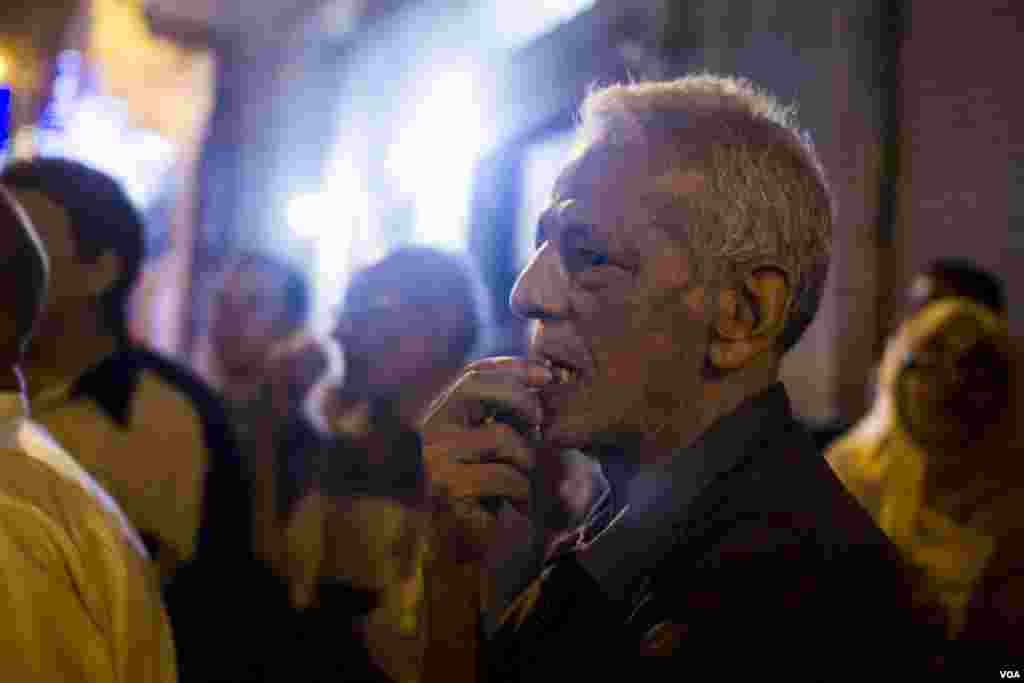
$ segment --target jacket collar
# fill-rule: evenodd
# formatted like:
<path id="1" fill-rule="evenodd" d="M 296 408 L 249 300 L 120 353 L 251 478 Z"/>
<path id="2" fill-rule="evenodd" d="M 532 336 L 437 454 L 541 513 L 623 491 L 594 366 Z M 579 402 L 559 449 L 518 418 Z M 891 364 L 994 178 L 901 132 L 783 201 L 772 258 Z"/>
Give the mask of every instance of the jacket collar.
<path id="1" fill-rule="evenodd" d="M 623 482 L 616 482 L 616 512 L 598 517 L 608 526 L 584 530 L 581 535 L 586 541 L 576 547 L 578 559 L 614 601 L 626 601 L 636 581 L 646 575 L 672 550 L 682 529 L 687 526 L 694 501 L 710 484 L 762 451 L 762 444 L 773 441 L 791 426 L 793 418 L 786 390 L 780 382 L 746 401 L 734 412 L 721 418 L 691 446 L 681 450 L 665 465 L 641 470 Z"/>

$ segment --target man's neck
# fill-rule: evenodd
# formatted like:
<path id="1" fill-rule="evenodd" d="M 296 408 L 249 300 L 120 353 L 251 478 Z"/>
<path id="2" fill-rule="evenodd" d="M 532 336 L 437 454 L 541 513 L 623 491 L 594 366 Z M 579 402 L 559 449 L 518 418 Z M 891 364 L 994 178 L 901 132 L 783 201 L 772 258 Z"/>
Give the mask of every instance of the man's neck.
<path id="1" fill-rule="evenodd" d="M 762 393 L 779 381 L 777 363 L 751 367 L 722 378 L 704 381 L 699 411 L 694 411 L 694 405 L 680 402 L 678 415 L 651 432 L 637 451 L 643 463 L 652 464 L 665 464 L 672 460 L 678 452 L 693 445 L 720 419 L 736 412 L 744 402 Z"/>
<path id="2" fill-rule="evenodd" d="M 30 353 L 22 366 L 26 376 L 30 395 L 35 396 L 53 387 L 74 381 L 88 370 L 98 364 L 118 350 L 119 342 L 115 336 L 107 332 L 93 330 L 79 334 L 69 335 L 44 349 L 37 349 L 35 353 Z"/>

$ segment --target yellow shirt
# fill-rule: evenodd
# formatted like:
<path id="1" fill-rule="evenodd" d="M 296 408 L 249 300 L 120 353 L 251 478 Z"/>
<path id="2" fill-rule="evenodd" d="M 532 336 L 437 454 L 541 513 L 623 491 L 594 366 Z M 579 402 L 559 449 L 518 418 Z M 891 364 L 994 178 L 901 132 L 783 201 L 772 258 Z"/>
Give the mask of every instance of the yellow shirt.
<path id="1" fill-rule="evenodd" d="M 169 625 L 161 602 L 156 574 L 136 533 L 114 501 L 41 427 L 24 418 L 7 419 L 0 430 L 0 599 L 4 615 L 0 645 L 0 668 L 4 681 L 175 682 L 175 655 Z"/>
<path id="2" fill-rule="evenodd" d="M 118 424 L 91 399 L 69 400 L 67 385 L 50 388 L 32 400 L 33 415 L 60 443 L 68 448 L 87 472 L 118 501 L 136 528 L 160 541 L 160 550 L 154 558 L 163 579 L 168 579 L 180 565 L 194 556 L 200 522 L 203 487 L 207 466 L 201 422 L 195 408 L 186 396 L 153 372 L 142 370 L 131 403 L 131 425 L 127 428 Z"/>
<path id="3" fill-rule="evenodd" d="M 1009 444 L 997 440 L 975 447 L 970 454 L 973 470 L 951 490 L 929 488 L 926 484 L 930 468 L 938 466 L 926 449 L 916 443 L 906 431 L 895 405 L 894 387 L 907 353 L 939 333 L 946 321 L 958 316 L 973 316 L 994 337 L 1004 333 L 999 321 L 986 311 L 962 299 L 949 299 L 934 303 L 906 322 L 888 346 L 881 366 L 879 392 L 873 410 L 845 436 L 831 446 L 825 457 L 838 477 L 900 550 L 908 562 L 921 572 L 916 594 L 920 600 L 940 606 L 947 616 L 949 635 L 955 637 L 964 625 L 968 605 L 1003 533 L 1017 523 L 1019 486 L 1004 472 L 1018 457 Z"/>

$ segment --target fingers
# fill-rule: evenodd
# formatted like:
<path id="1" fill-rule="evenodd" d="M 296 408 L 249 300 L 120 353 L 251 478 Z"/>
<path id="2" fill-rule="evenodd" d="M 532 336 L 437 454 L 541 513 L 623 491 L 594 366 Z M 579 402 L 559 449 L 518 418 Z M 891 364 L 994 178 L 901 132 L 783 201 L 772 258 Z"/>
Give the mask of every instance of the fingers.
<path id="1" fill-rule="evenodd" d="M 532 426 L 542 423 L 543 413 L 536 389 L 538 385 L 543 385 L 545 378 L 551 379 L 549 370 L 539 363 L 520 358 L 492 358 L 477 362 L 469 366 L 463 374 L 431 408 L 423 422 L 423 427 L 428 430 L 446 426 L 476 427 L 489 417 L 495 417 L 514 426 L 522 432 L 528 432 Z"/>
<path id="2" fill-rule="evenodd" d="M 453 516 L 452 538 L 458 537 L 470 556 L 482 558 L 494 542 L 497 517 L 501 503 L 508 503 L 524 517 L 528 517 L 532 499 L 531 474 L 534 463 L 533 453 L 523 438 L 507 425 L 496 423 L 483 427 L 472 429 L 453 428 L 424 434 L 423 453 L 434 504 L 442 511 Z M 494 507 L 495 501 L 500 501 L 499 508 Z"/>
<path id="3" fill-rule="evenodd" d="M 425 447 L 436 457 L 442 456 L 464 465 L 487 463 L 502 463 L 518 470 L 527 477 L 535 466 L 534 454 L 523 437 L 510 427 L 499 422 L 490 425 L 475 429 L 452 429 L 425 435 Z"/>
<path id="4" fill-rule="evenodd" d="M 495 424 L 488 427 L 472 430 L 456 430 L 434 435 L 424 441 L 424 459 L 433 489 L 446 491 L 452 498 L 503 498 L 518 502 L 527 502 L 530 494 L 530 475 L 533 465 L 532 453 L 523 440 L 515 431 L 504 425 Z"/>

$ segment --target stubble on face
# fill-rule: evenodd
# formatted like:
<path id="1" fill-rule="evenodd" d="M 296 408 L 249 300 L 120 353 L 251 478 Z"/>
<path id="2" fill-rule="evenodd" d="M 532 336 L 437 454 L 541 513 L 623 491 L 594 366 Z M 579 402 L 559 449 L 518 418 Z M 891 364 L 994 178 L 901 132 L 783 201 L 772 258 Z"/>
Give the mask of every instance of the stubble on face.
<path id="1" fill-rule="evenodd" d="M 671 436 L 689 430 L 688 423 L 700 421 L 695 409 L 699 405 L 709 338 L 704 312 L 703 290 L 696 285 L 685 240 L 686 225 L 664 226 L 657 224 L 665 216 L 661 209 L 683 194 L 700 190 L 702 178 L 696 173 L 666 172 L 647 156 L 631 156 L 629 152 L 601 150 L 593 156 L 585 155 L 569 167 L 556 187 L 555 201 L 573 200 L 580 221 L 591 227 L 595 238 L 589 248 L 607 250 L 609 261 L 629 266 L 628 278 L 609 271 L 603 281 L 600 275 L 575 273 L 567 266 L 566 293 L 568 316 L 563 320 L 541 320 L 535 343 L 542 345 L 547 337 L 569 338 L 584 349 L 592 367 L 571 395 L 558 407 L 553 432 L 574 435 L 566 441 L 621 444 Z M 571 226 L 556 226 L 547 239 L 556 244 Z"/>

